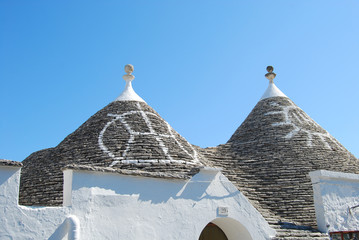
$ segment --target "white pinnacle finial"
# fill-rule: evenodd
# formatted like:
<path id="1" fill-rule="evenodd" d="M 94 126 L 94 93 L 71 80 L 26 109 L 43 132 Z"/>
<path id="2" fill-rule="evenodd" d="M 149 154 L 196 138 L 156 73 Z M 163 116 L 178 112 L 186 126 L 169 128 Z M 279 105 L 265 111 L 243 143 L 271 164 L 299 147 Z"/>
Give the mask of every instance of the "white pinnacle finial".
<path id="1" fill-rule="evenodd" d="M 271 82 L 269 83 L 273 83 L 273 79 L 277 76 L 275 75 L 277 74 L 273 73 L 274 68 L 271 66 L 267 66 L 266 70 L 269 72 L 266 74 L 265 73 L 265 77 Z"/>
<path id="2" fill-rule="evenodd" d="M 123 75 L 123 79 L 126 81 L 126 85 L 124 90 L 120 95 L 115 101 L 136 101 L 145 102 L 143 99 L 136 94 L 132 87 L 132 83 L 131 83 L 135 78 L 136 77 L 132 75 L 132 73 L 134 70 L 134 66 L 130 64 L 127 64 L 125 67 L 125 72 L 128 74 Z"/>
<path id="3" fill-rule="evenodd" d="M 266 68 L 268 72 L 265 76 L 270 82 L 269 81 L 269 85 L 267 89 L 260 100 L 267 99 L 265 98 L 278 97 L 287 97 L 281 90 L 277 88 L 273 81 L 273 80 L 276 76 L 276 75 L 273 71 L 273 67 L 271 66 L 267 66 L 267 68 Z"/>
<path id="4" fill-rule="evenodd" d="M 128 65 L 125 65 L 125 72 L 128 74 L 123 75 L 123 79 L 127 82 L 127 81 L 131 81 L 134 80 L 135 77 L 132 74 L 132 73 L 134 70 L 134 66 L 130 64 L 126 64 Z"/>

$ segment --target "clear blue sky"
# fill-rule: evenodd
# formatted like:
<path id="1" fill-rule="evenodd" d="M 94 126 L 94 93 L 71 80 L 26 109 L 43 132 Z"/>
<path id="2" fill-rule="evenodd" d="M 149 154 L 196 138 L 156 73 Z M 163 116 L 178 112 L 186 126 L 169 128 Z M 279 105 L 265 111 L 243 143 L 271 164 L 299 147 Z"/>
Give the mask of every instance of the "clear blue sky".
<path id="1" fill-rule="evenodd" d="M 34 151 L 55 146 L 91 116 L 116 98 L 121 92 L 125 83 L 122 79 L 124 65 L 131 62 L 135 67 L 134 88 L 138 94 L 191 143 L 202 147 L 213 146 L 226 142 L 256 104 L 267 87 L 269 81 L 264 78 L 266 65 L 273 65 L 277 74 L 276 85 L 310 116 L 336 138 L 357 157 L 359 157 L 359 93 L 359 0 L 257 1 L 142 1 L 82 0 L 74 1 L 0 0 L 0 102 L 1 106 L 0 129 L 0 158 L 21 161 Z"/>

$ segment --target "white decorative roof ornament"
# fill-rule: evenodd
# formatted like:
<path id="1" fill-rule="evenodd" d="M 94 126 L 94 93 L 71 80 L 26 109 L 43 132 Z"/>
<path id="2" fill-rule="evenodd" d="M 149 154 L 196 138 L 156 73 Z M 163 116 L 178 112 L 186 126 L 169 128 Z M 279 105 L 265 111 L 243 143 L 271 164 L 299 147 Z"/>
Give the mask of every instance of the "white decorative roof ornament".
<path id="1" fill-rule="evenodd" d="M 276 75 L 273 71 L 273 67 L 271 66 L 267 66 L 267 68 L 266 68 L 268 72 L 265 76 L 270 82 L 268 87 L 264 94 L 262 96 L 260 100 L 273 97 L 287 97 L 282 91 L 277 88 L 273 81 L 276 76 Z"/>
<path id="2" fill-rule="evenodd" d="M 134 101 L 145 102 L 140 96 L 136 94 L 132 87 L 132 80 L 136 79 L 135 78 L 135 76 L 131 74 L 134 70 L 134 66 L 130 64 L 127 64 L 125 67 L 125 72 L 128 74 L 123 75 L 123 78 L 126 82 L 125 88 L 123 92 L 121 93 L 119 97 L 117 97 L 115 101 Z"/>

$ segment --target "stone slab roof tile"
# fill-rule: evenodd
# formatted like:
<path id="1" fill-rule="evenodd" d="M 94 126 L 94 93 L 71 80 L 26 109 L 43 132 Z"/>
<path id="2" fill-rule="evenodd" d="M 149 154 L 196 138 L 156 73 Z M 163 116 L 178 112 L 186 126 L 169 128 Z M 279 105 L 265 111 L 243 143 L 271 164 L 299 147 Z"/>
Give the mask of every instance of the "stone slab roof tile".
<path id="1" fill-rule="evenodd" d="M 124 175 L 128 175 L 146 177 L 156 178 L 171 179 L 188 179 L 193 175 L 199 172 L 201 168 L 195 168 L 191 169 L 191 173 L 189 174 L 179 174 L 175 172 L 171 173 L 172 172 L 154 172 L 144 171 L 136 169 L 129 170 L 125 169 L 121 169 L 109 167 L 98 167 L 94 166 L 82 165 L 70 164 L 61 169 L 62 171 L 67 170 L 72 170 L 96 172 L 102 172 L 119 174 Z"/>
<path id="2" fill-rule="evenodd" d="M 22 167 L 24 165 L 21 162 L 13 161 L 12 160 L 0 159 L 0 166 L 18 167 Z"/>

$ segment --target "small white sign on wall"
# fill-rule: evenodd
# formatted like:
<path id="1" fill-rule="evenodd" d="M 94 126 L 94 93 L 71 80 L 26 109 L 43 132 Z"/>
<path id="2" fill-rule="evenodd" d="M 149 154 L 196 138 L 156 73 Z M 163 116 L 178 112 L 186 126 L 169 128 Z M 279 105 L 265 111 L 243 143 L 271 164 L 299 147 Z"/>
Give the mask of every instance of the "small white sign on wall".
<path id="1" fill-rule="evenodd" d="M 228 207 L 219 207 L 217 208 L 218 214 L 218 215 L 223 216 L 228 216 Z"/>

